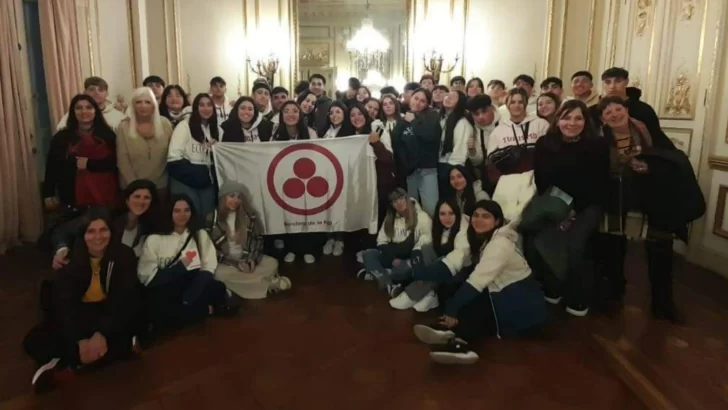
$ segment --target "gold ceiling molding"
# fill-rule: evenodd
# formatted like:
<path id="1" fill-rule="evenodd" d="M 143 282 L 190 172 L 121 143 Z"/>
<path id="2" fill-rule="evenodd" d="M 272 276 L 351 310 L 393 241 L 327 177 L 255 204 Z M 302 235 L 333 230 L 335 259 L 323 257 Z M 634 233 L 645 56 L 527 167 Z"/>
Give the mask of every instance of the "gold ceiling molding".
<path id="1" fill-rule="evenodd" d="M 708 158 L 708 162 L 710 169 L 724 172 L 728 172 L 728 157 L 724 156 L 717 156 L 713 155 Z"/>
<path id="2" fill-rule="evenodd" d="M 653 5 L 653 0 L 638 0 L 637 4 L 636 27 L 636 35 L 639 37 L 643 36 L 646 29 L 649 23 L 650 14 L 654 14 Z"/>
<path id="3" fill-rule="evenodd" d="M 681 19 L 689 21 L 693 18 L 695 10 L 699 4 L 700 0 L 682 0 L 681 5 Z M 706 5 L 708 1 L 706 0 Z"/>
<path id="4" fill-rule="evenodd" d="M 134 36 L 134 32 L 133 7 L 132 0 L 127 0 L 127 14 L 128 36 L 129 47 L 131 68 L 131 73 L 132 89 L 136 89 L 138 82 L 137 83 L 136 65 L 136 58 Z"/>
<path id="5" fill-rule="evenodd" d="M 693 104 L 691 101 L 692 89 L 689 77 L 686 74 L 682 73 L 675 77 L 673 84 L 670 89 L 666 100 L 664 106 L 665 111 L 667 115 L 681 118 L 690 117 L 693 115 Z"/>
<path id="6" fill-rule="evenodd" d="M 85 20 L 87 36 L 87 42 L 89 57 L 90 72 L 92 76 L 96 76 L 94 57 L 93 47 L 92 34 L 90 10 L 91 4 L 90 0 L 86 0 L 85 5 Z"/>
<path id="7" fill-rule="evenodd" d="M 596 0 L 591 0 L 590 9 L 590 16 L 588 26 L 587 52 L 586 61 L 586 68 L 589 72 L 591 70 L 591 66 L 593 47 L 593 40 L 595 28 L 596 6 Z"/>
<path id="8" fill-rule="evenodd" d="M 553 0 L 548 0 L 548 4 L 547 6 L 548 10 L 547 29 L 546 31 L 547 35 L 546 41 L 544 73 L 548 75 L 550 56 L 551 58 L 551 42 L 553 22 L 554 10 L 555 5 Z"/>

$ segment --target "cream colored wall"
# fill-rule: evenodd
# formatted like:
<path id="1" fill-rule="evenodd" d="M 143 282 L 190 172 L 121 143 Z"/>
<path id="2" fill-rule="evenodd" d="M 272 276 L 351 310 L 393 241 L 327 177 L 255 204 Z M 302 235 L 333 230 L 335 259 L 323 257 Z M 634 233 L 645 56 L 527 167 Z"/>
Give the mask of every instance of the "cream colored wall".
<path id="1" fill-rule="evenodd" d="M 141 81 L 137 76 L 132 45 L 133 39 L 133 0 L 76 0 L 78 27 L 82 67 L 84 78 L 93 75 L 102 77 L 109 83 L 109 99 L 115 102 L 119 100 L 128 101 L 135 84 Z"/>

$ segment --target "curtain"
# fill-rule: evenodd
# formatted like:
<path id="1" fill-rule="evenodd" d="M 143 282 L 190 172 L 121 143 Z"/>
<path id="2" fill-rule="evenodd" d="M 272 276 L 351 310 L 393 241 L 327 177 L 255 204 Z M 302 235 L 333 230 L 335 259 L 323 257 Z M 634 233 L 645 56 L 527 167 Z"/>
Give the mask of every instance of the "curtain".
<path id="1" fill-rule="evenodd" d="M 77 94 L 83 90 L 83 84 L 76 12 L 76 5 L 74 0 L 44 0 L 38 2 L 40 21 L 41 38 L 43 46 L 43 56 L 51 123 L 55 127 L 67 110 L 71 99 Z"/>
<path id="2" fill-rule="evenodd" d="M 21 2 L 9 1 L 0 1 L 0 66 L 0 131 L 0 205 L 0 254 L 4 253 L 6 249 L 23 241 L 36 241 L 41 230 L 41 208 L 33 149 L 31 129 L 28 123 L 30 118 L 24 109 L 26 93 L 24 89 L 24 82 L 21 72 L 21 53 L 18 49 L 19 39 L 16 19 L 15 5 Z"/>

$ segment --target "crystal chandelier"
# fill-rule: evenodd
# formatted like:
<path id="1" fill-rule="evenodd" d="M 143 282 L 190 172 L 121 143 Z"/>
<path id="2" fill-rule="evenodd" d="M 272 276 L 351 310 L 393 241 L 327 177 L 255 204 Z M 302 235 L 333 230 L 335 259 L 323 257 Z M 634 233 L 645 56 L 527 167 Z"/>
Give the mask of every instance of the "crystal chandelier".
<path id="1" fill-rule="evenodd" d="M 373 26 L 371 18 L 365 18 L 360 29 L 355 34 L 347 43 L 347 49 L 350 54 L 355 60 L 357 65 L 360 70 L 364 70 L 373 69 L 381 72 L 383 68 L 383 61 L 389 49 L 389 41 L 378 31 Z"/>

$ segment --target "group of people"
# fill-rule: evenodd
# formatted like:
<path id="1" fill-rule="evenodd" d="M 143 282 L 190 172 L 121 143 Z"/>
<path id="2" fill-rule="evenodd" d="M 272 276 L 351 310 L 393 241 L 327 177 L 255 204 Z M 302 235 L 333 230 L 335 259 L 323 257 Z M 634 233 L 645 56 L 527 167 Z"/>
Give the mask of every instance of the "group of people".
<path id="1" fill-rule="evenodd" d="M 425 312 L 443 305 L 443 314 L 434 324 L 414 326 L 415 337 L 432 346 L 430 356 L 439 363 L 474 363 L 479 355 L 469 346 L 484 336 L 508 336 L 540 331 L 547 319 L 546 303 L 562 304 L 573 316 L 585 316 L 597 302 L 620 302 L 626 289 L 623 269 L 628 237 L 646 241 L 654 318 L 676 321 L 677 315 L 672 296 L 672 238 L 686 239 L 686 225 L 704 213 L 704 202 L 689 162 L 662 131 L 654 110 L 640 99 L 640 89 L 627 87 L 630 75 L 623 68 L 610 68 L 601 74 L 604 96 L 596 92 L 590 72 L 578 71 L 571 78 L 572 97 L 563 98 L 563 80 L 551 76 L 540 83 L 541 95 L 534 96 L 535 79 L 522 73 L 508 90 L 504 82 L 453 77 L 447 87 L 428 74 L 399 91 L 386 86 L 378 99 L 354 77 L 336 99 L 325 94 L 326 78 L 316 73 L 290 91 L 256 79 L 250 94 L 229 102 L 224 78 L 212 78 L 209 91 L 190 98 L 180 85 L 167 85 L 159 76 L 149 76 L 134 93 L 125 114 L 107 103 L 107 82 L 95 76 L 85 80 L 85 92 L 74 97 L 51 142 L 43 189 L 45 207 L 57 216 L 41 240 L 53 251 L 54 280 L 44 283 L 40 300 L 46 318 L 27 335 L 23 347 L 40 365 L 32 383 L 41 391 L 53 387 L 79 367 L 131 355 L 142 344 L 159 334 L 213 316 L 233 316 L 241 299 L 262 299 L 269 293 L 291 288 L 291 280 L 278 274 L 278 255 L 289 264 L 301 256 L 306 263 L 315 263 L 317 254 L 342 256 L 347 233 L 262 235 L 257 210 L 247 204 L 242 184 L 217 181 L 210 147 L 217 143 L 256 143 L 366 135 L 372 148 L 377 177 L 379 232 L 374 236 L 363 235 L 357 258 L 362 265 L 357 277 L 374 281 L 389 295 L 392 308 Z"/>

